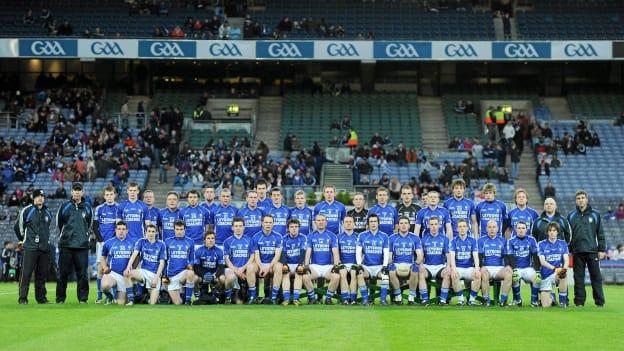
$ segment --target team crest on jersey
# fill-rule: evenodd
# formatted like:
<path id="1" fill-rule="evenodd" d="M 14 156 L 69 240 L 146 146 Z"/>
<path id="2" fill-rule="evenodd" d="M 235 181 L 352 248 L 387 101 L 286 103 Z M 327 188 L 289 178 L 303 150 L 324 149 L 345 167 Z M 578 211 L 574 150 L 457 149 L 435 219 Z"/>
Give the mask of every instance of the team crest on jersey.
<path id="1" fill-rule="evenodd" d="M 83 212 L 82 215 L 83 218 L 86 218 L 86 213 Z"/>
<path id="2" fill-rule="evenodd" d="M 593 223 L 593 220 L 590 216 L 589 221 L 589 223 Z"/>

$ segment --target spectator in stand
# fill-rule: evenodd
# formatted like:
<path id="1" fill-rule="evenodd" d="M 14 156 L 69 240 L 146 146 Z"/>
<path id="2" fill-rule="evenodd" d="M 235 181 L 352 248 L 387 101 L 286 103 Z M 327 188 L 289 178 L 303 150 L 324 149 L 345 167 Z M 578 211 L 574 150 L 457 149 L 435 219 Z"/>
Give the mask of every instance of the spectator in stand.
<path id="1" fill-rule="evenodd" d="M 448 148 L 449 150 L 454 151 L 458 149 L 461 144 L 461 139 L 460 141 L 459 137 L 455 136 L 449 143 Z"/>
<path id="2" fill-rule="evenodd" d="M 221 25 L 218 30 L 218 35 L 219 39 L 224 40 L 229 40 L 230 38 L 230 26 L 228 21 L 224 21 Z"/>
<path id="3" fill-rule="evenodd" d="M 515 143 L 511 140 L 511 146 L 510 155 L 512 167 L 511 171 L 511 175 L 512 179 L 517 180 L 519 177 L 519 165 L 521 157 L 521 153 L 519 149 L 517 148 Z"/>
<path id="4" fill-rule="evenodd" d="M 516 132 L 516 131 L 511 121 L 508 121 L 504 128 L 503 129 L 503 136 L 505 143 L 506 147 L 509 147 L 515 136 Z"/>
<path id="5" fill-rule="evenodd" d="M 284 16 L 281 20 L 276 27 L 276 31 L 279 36 L 281 36 L 285 33 L 291 33 L 293 29 L 293 25 L 288 16 Z"/>
<path id="6" fill-rule="evenodd" d="M 346 113 L 343 117 L 343 119 L 341 125 L 342 130 L 350 130 L 351 128 L 351 119 L 349 115 L 347 114 Z"/>
<path id="7" fill-rule="evenodd" d="M 555 198 L 556 196 L 556 190 L 554 186 L 551 181 L 548 181 L 548 182 L 545 188 L 544 189 L 544 197 L 550 197 Z"/>
<path id="8" fill-rule="evenodd" d="M 418 158 L 416 150 L 414 147 L 411 147 L 408 152 L 406 156 L 406 161 L 409 163 L 416 163 L 418 162 Z"/>
<path id="9" fill-rule="evenodd" d="M 51 12 L 51 11 L 46 8 L 42 8 L 39 19 L 42 23 L 43 28 L 44 27 L 47 27 L 50 22 L 52 22 L 53 18 Z"/>
<path id="10" fill-rule="evenodd" d="M 389 193 L 392 200 L 397 200 L 400 198 L 401 192 L 401 184 L 396 176 L 393 176 L 390 181 L 388 191 L 389 189 Z"/>
<path id="11" fill-rule="evenodd" d="M 618 244 L 617 247 L 617 251 L 613 257 L 614 260 L 624 260 L 624 244 Z"/>
<path id="12" fill-rule="evenodd" d="M 617 221 L 623 221 L 624 219 L 624 204 L 620 203 L 615 213 L 615 217 Z"/>
<path id="13" fill-rule="evenodd" d="M 395 151 L 396 155 L 396 161 L 399 167 L 405 167 L 406 164 L 407 150 L 402 142 L 400 143 L 399 143 L 398 147 Z M 399 188 L 399 192 L 400 194 L 400 190 Z"/>
<path id="14" fill-rule="evenodd" d="M 613 210 L 611 206 L 607 206 L 607 210 L 605 211 L 604 216 L 603 216 L 605 220 L 616 220 L 616 216 L 614 211 Z"/>
<path id="15" fill-rule="evenodd" d="M 93 33 L 93 37 L 98 38 L 103 38 L 105 35 L 102 31 L 100 27 L 96 27 L 94 32 Z"/>
<path id="16" fill-rule="evenodd" d="M 595 131 L 592 135 L 590 145 L 595 147 L 599 147 L 601 144 L 601 142 L 597 133 Z"/>
<path id="17" fill-rule="evenodd" d="M 29 8 L 23 17 L 22 22 L 25 25 L 32 25 L 34 22 L 34 17 L 32 11 L 33 10 Z"/>
<path id="18" fill-rule="evenodd" d="M 377 131 L 371 138 L 369 144 L 374 146 L 376 144 L 380 145 L 383 144 L 383 139 L 379 134 Z"/>
<path id="19" fill-rule="evenodd" d="M 62 36 L 69 36 L 73 35 L 73 28 L 70 23 L 66 20 L 57 28 L 57 35 Z"/>
<path id="20" fill-rule="evenodd" d="M 624 126 L 624 111 L 615 119 L 614 124 L 616 126 Z"/>
<path id="21" fill-rule="evenodd" d="M 455 106 L 455 112 L 458 113 L 462 114 L 466 113 L 466 105 L 464 101 L 462 100 L 458 100 Z"/>
<path id="22" fill-rule="evenodd" d="M 172 31 L 170 35 L 173 38 L 180 38 L 180 39 L 185 37 L 185 33 L 184 32 L 180 26 L 176 25 Z"/>

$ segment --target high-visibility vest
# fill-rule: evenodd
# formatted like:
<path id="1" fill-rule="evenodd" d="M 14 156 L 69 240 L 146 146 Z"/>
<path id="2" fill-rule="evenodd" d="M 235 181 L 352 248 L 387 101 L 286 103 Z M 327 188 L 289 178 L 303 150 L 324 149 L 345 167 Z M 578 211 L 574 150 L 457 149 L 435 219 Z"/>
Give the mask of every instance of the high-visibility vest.
<path id="1" fill-rule="evenodd" d="M 491 110 L 489 109 L 485 111 L 485 119 L 484 117 L 485 124 L 491 124 L 493 123 L 490 113 L 491 115 Z"/>
<path id="2" fill-rule="evenodd" d="M 506 124 L 505 119 L 504 112 L 502 111 L 496 111 L 495 114 L 496 124 Z"/>
<path id="3" fill-rule="evenodd" d="M 347 145 L 352 146 L 357 146 L 358 144 L 358 136 L 356 132 L 351 130 L 349 138 L 347 142 Z"/>

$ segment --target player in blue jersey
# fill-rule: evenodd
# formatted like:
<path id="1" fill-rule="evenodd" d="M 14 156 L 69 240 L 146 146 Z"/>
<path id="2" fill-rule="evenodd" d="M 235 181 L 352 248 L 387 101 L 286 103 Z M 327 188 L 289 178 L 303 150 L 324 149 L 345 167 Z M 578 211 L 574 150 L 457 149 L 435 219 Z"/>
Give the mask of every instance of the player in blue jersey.
<path id="1" fill-rule="evenodd" d="M 513 272 L 512 279 L 513 305 L 522 306 L 521 293 L 520 295 L 521 285 L 521 281 L 531 285 L 531 306 L 538 306 L 539 281 L 541 283 L 541 275 L 537 273 L 535 267 L 539 270 L 539 259 L 537 253 L 537 242 L 532 236 L 527 235 L 528 229 L 528 224 L 524 222 L 520 221 L 516 223 L 514 230 L 515 234 L 507 243 L 511 266 Z"/>
<path id="2" fill-rule="evenodd" d="M 179 214 L 180 210 L 178 207 L 178 194 L 174 191 L 168 191 L 166 198 L 166 208 L 160 210 L 158 219 L 157 224 L 161 234 L 160 235 L 163 241 L 164 241 L 175 236 L 174 226 L 174 222 L 179 218 Z"/>
<path id="3" fill-rule="evenodd" d="M 457 222 L 458 235 L 450 242 L 449 247 L 448 263 L 452 285 L 458 299 L 458 305 L 464 305 L 463 289 L 461 281 L 470 282 L 470 292 L 469 305 L 475 305 L 478 292 L 481 286 L 481 276 L 477 241 L 473 237 L 469 236 L 469 225 L 466 219 L 460 218 Z"/>
<path id="4" fill-rule="evenodd" d="M 401 280 L 407 280 L 409 289 L 408 304 L 413 305 L 417 296 L 418 282 L 418 266 L 422 263 L 423 257 L 422 243 L 419 237 L 413 233 L 409 231 L 411 224 L 410 218 L 406 216 L 402 216 L 399 220 L 398 227 L 398 232 L 389 237 L 389 251 L 390 255 L 389 276 L 390 284 L 393 289 L 394 303 L 398 305 L 402 304 Z"/>
<path id="5" fill-rule="evenodd" d="M 358 234 L 354 231 L 355 225 L 355 221 L 353 217 L 349 215 L 346 215 L 343 221 L 343 232 L 337 237 L 341 266 L 344 266 L 339 270 L 340 278 L 340 287 L 342 303 L 345 304 L 355 304 L 357 296 L 357 272 L 351 268 L 356 262 L 356 251 L 358 239 Z"/>
<path id="6" fill-rule="evenodd" d="M 134 243 L 127 239 L 128 226 L 125 222 L 121 221 L 116 224 L 115 231 L 115 236 L 105 242 L 102 251 L 102 257 L 100 264 L 104 273 L 101 284 L 102 290 L 107 298 L 106 304 L 115 303 L 115 301 L 120 304 L 126 304 L 126 298 L 132 302 L 134 297 L 131 283 L 129 277 L 124 276 L 124 272 L 127 266 L 133 250 Z M 117 297 L 114 297 L 111 292 L 112 288 L 117 288 Z M 129 301 L 127 305 L 133 305 Z"/>
<path id="7" fill-rule="evenodd" d="M 465 220 L 469 227 L 469 232 L 476 238 L 478 238 L 477 223 L 475 208 L 473 201 L 465 197 L 465 193 L 466 185 L 463 179 L 455 179 L 452 184 L 452 190 L 453 196 L 449 198 L 444 202 L 443 207 L 447 209 L 449 212 L 452 224 L 453 236 L 457 237 L 458 233 L 457 222 L 461 219 Z"/>
<path id="8" fill-rule="evenodd" d="M 117 209 L 118 205 L 115 201 L 116 193 L 115 188 L 111 186 L 106 186 L 103 191 L 105 202 L 97 207 L 95 210 L 95 222 L 93 226 L 93 230 L 97 240 L 96 247 L 97 283 L 97 295 L 96 304 L 100 304 L 102 300 L 101 279 L 103 274 L 101 264 L 100 266 L 103 243 L 115 236 L 115 226 L 117 215 Z"/>
<path id="9" fill-rule="evenodd" d="M 398 217 L 398 213 L 395 207 L 388 204 L 389 193 L 387 188 L 379 187 L 376 192 L 377 204 L 372 207 L 368 210 L 368 215 L 375 214 L 379 217 L 379 230 L 387 235 L 391 235 L 397 231 Z"/>
<path id="10" fill-rule="evenodd" d="M 283 277 L 282 281 L 283 301 L 284 306 L 289 305 L 291 298 L 291 286 L 293 287 L 292 292 L 292 304 L 299 306 L 300 291 L 303 286 L 314 294 L 313 286 L 310 277 L 307 273 L 304 265 L 305 263 L 306 243 L 307 239 L 305 235 L 301 234 L 299 228 L 299 221 L 296 219 L 290 219 L 288 223 L 288 234 L 283 238 L 282 255 L 281 262 L 283 266 Z"/>
<path id="11" fill-rule="evenodd" d="M 258 194 L 258 201 L 257 206 L 265 213 L 268 211 L 272 204 L 271 198 L 267 196 L 268 188 L 268 184 L 264 179 L 259 179 L 256 183 L 256 187 L 255 189 Z"/>
<path id="12" fill-rule="evenodd" d="M 235 218 L 238 211 L 235 206 L 231 205 L 231 191 L 226 188 L 221 190 L 220 195 L 220 202 L 212 216 L 214 228 L 209 228 L 209 232 L 214 230 L 216 234 L 216 246 L 224 250 L 224 244 L 226 239 L 232 236 L 232 229 L 233 219 Z"/>
<path id="13" fill-rule="evenodd" d="M 295 202 L 295 207 L 290 209 L 290 218 L 298 220 L 300 224 L 299 233 L 307 236 L 312 230 L 313 211 L 307 207 L 306 202 L 306 195 L 303 190 L 299 190 L 295 192 L 294 198 Z"/>
<path id="14" fill-rule="evenodd" d="M 453 237 L 452 225 L 449 211 L 443 207 L 439 206 L 440 196 L 437 191 L 431 191 L 426 195 L 425 199 L 427 206 L 421 209 L 418 213 L 416 219 L 415 229 L 414 233 L 423 238 L 429 233 L 429 222 L 431 218 L 438 218 L 438 222 L 442 235 L 446 235 L 450 241 Z"/>
<path id="15" fill-rule="evenodd" d="M 287 229 L 287 222 L 289 218 L 290 214 L 290 210 L 286 205 L 282 204 L 282 193 L 280 188 L 276 187 L 271 189 L 271 196 L 272 204 L 265 213 L 272 216 L 274 221 L 273 230 L 283 236 L 286 235 Z"/>
<path id="16" fill-rule="evenodd" d="M 134 243 L 135 242 L 144 237 L 144 229 L 146 225 L 150 224 L 148 217 L 148 210 L 147 205 L 138 199 L 139 189 L 139 185 L 135 182 L 131 182 L 128 184 L 127 193 L 128 199 L 119 204 L 117 212 L 117 221 L 123 221 L 127 224 L 128 230 L 128 239 Z"/>
<path id="17" fill-rule="evenodd" d="M 196 276 L 198 276 L 198 282 L 201 283 L 200 290 L 200 296 L 199 300 L 202 301 L 202 296 L 208 296 L 211 294 L 216 302 L 219 294 L 218 292 L 223 290 L 225 286 L 225 264 L 223 251 L 215 245 L 216 235 L 212 232 L 207 232 L 204 236 L 204 245 L 199 248 L 195 251 L 194 270 Z"/>
<path id="18" fill-rule="evenodd" d="M 503 226 L 506 216 L 506 207 L 504 203 L 496 199 L 496 185 L 489 183 L 484 185 L 482 190 L 485 200 L 478 204 L 475 209 L 476 216 L 477 220 L 479 237 L 482 236 L 488 235 L 487 225 L 490 220 L 495 220 L 498 230 L 498 235 L 502 235 Z"/>
<path id="19" fill-rule="evenodd" d="M 148 209 L 146 217 L 150 222 L 152 224 L 156 224 L 158 219 L 159 212 L 158 208 L 154 206 L 155 202 L 155 198 L 154 193 L 153 191 L 148 189 L 144 191 L 143 196 L 143 201 L 147 206 Z"/>
<path id="20" fill-rule="evenodd" d="M 507 213 L 505 224 L 506 229 L 505 234 L 506 238 L 510 238 L 516 236 L 516 224 L 523 221 L 528 227 L 528 232 L 531 233 L 531 226 L 533 222 L 538 219 L 539 215 L 533 208 L 528 207 L 528 194 L 524 189 L 520 188 L 514 192 L 514 199 L 516 207 Z"/>
<path id="21" fill-rule="evenodd" d="M 327 229 L 327 218 L 322 214 L 316 214 L 315 221 L 316 231 L 307 236 L 306 253 L 305 261 L 310 273 L 311 280 L 316 280 L 320 277 L 325 278 L 329 283 L 325 299 L 325 304 L 332 304 L 332 299 L 339 284 L 340 278 L 338 271 L 339 271 L 340 260 L 336 235 Z M 308 290 L 308 298 L 309 303 L 315 303 L 316 299 L 313 291 Z"/>
<path id="22" fill-rule="evenodd" d="M 265 213 L 257 207 L 258 195 L 255 190 L 249 190 L 246 195 L 246 204 L 242 208 L 238 210 L 237 217 L 241 217 L 244 221 L 245 227 L 244 235 L 251 238 L 257 233 L 262 230 L 262 218 Z"/>
<path id="23" fill-rule="evenodd" d="M 354 231 L 359 234 L 367 229 L 367 222 L 368 210 L 364 206 L 364 195 L 360 192 L 356 192 L 353 196 L 352 200 L 354 208 L 348 211 L 347 214 L 353 217 L 355 222 Z"/>
<path id="24" fill-rule="evenodd" d="M 389 286 L 389 273 L 388 269 L 389 259 L 389 250 L 388 235 L 379 230 L 379 217 L 375 214 L 369 211 L 368 222 L 368 230 L 359 234 L 356 255 L 357 265 L 362 268 L 358 275 L 359 284 L 361 291 L 365 288 L 364 279 L 369 279 L 371 278 L 379 280 L 381 289 L 380 294 L 380 301 L 381 305 L 387 305 L 387 297 Z M 363 304 L 368 303 L 368 296 L 362 295 Z"/>
<path id="25" fill-rule="evenodd" d="M 177 305 L 184 303 L 190 306 L 194 287 L 197 277 L 194 273 L 193 269 L 194 255 L 194 241 L 185 236 L 185 223 L 181 220 L 177 220 L 174 225 L 175 236 L 166 240 L 165 244 L 167 251 L 167 264 L 165 274 L 166 278 L 163 278 L 163 282 L 167 285 L 167 290 L 173 303 Z M 184 301 L 179 292 L 184 285 Z"/>
<path id="26" fill-rule="evenodd" d="M 330 185 L 325 185 L 323 189 L 324 200 L 318 203 L 314 208 L 313 214 L 315 219 L 319 213 L 326 218 L 327 225 L 326 230 L 336 235 L 340 234 L 340 226 L 346 214 L 346 209 L 343 204 L 335 200 L 335 195 L 336 191 L 334 186 Z"/>
<path id="27" fill-rule="evenodd" d="M 479 237 L 478 246 L 480 259 L 482 284 L 481 286 L 483 298 L 486 306 L 490 306 L 490 299 L 489 295 L 490 287 L 490 280 L 495 280 L 502 281 L 500 293 L 501 292 L 499 304 L 502 308 L 506 306 L 509 292 L 512 282 L 512 270 L 509 264 L 509 256 L 507 250 L 507 244 L 505 238 L 501 236 L 497 221 L 492 219 L 486 224 L 487 235 Z"/>
<path id="28" fill-rule="evenodd" d="M 428 219 L 428 233 L 422 239 L 422 247 L 424 256 L 423 263 L 419 267 L 418 283 L 421 300 L 421 304 L 426 306 L 429 305 L 429 297 L 427 285 L 427 281 L 431 279 L 436 279 L 436 281 L 441 281 L 441 294 L 439 300 L 439 304 L 446 304 L 450 285 L 450 271 L 446 264 L 447 260 L 449 245 L 449 239 L 441 233 L 440 226 L 441 222 L 438 217 L 433 216 Z"/>
<path id="29" fill-rule="evenodd" d="M 161 278 L 165 266 L 166 252 L 165 244 L 161 241 L 157 240 L 157 227 L 152 224 L 147 226 L 145 237 L 139 240 L 134 246 L 133 253 L 129 260 L 125 271 L 124 276 L 130 277 L 132 281 L 138 283 L 137 294 L 141 294 L 141 288 L 145 286 L 150 292 L 149 304 L 156 304 L 161 288 Z M 140 268 L 132 269 L 137 257 L 141 262 Z"/>
<path id="30" fill-rule="evenodd" d="M 538 243 L 538 253 L 541 266 L 540 270 L 542 278 L 540 285 L 540 298 L 542 307 L 550 307 L 556 303 L 551 293 L 553 285 L 557 285 L 559 293 L 559 307 L 566 308 L 568 304 L 567 271 L 569 268 L 569 255 L 568 246 L 564 240 L 557 239 L 559 232 L 559 227 L 556 222 L 552 222 L 547 225 L 546 230 L 549 238 Z"/>
<path id="31" fill-rule="evenodd" d="M 226 280 L 225 286 L 226 304 L 232 304 L 233 289 L 239 291 L 240 287 L 239 281 L 246 281 L 248 286 L 248 303 L 253 303 L 257 300 L 256 279 L 257 267 L 256 269 L 252 238 L 244 237 L 244 222 L 242 218 L 236 217 L 232 221 L 232 229 L 233 235 L 226 239 L 224 246 L 224 259 L 226 266 L 225 274 Z M 238 297 L 238 293 L 235 291 L 234 296 Z"/>
<path id="32" fill-rule="evenodd" d="M 254 253 L 255 264 L 258 269 L 258 274 L 261 279 L 264 279 L 265 293 L 263 304 L 277 304 L 277 300 L 281 284 L 282 276 L 282 266 L 280 262 L 282 247 L 282 235 L 274 230 L 274 218 L 268 214 L 262 217 L 262 230 L 254 235 L 252 242 Z"/>
<path id="33" fill-rule="evenodd" d="M 200 203 L 202 207 L 208 210 L 211 216 L 214 212 L 218 205 L 215 201 L 215 187 L 209 184 L 204 186 L 203 190 L 204 202 Z"/>
<path id="34" fill-rule="evenodd" d="M 204 234 L 209 230 L 210 216 L 209 211 L 199 205 L 199 191 L 192 189 L 187 192 L 187 198 L 188 206 L 181 208 L 178 214 L 178 219 L 184 221 L 185 225 L 185 236 L 194 241 L 196 248 L 203 246 L 204 242 Z"/>

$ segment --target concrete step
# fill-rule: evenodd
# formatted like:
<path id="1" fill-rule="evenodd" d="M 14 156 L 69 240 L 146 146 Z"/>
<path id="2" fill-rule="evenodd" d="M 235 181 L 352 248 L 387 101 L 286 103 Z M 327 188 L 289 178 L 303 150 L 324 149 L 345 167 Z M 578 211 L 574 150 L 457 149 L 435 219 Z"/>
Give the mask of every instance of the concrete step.
<path id="1" fill-rule="evenodd" d="M 567 99 L 564 97 L 547 97 L 543 99 L 544 103 L 549 109 L 554 120 L 565 120 L 574 119 L 568 103 Z"/>
<path id="2" fill-rule="evenodd" d="M 522 188 L 527 192 L 529 199 L 529 206 L 541 209 L 543 201 L 536 178 L 536 158 L 532 150 L 526 145 L 524 151 L 521 157 L 521 161 L 519 167 L 519 179 L 515 181 L 515 189 Z"/>
<path id="3" fill-rule="evenodd" d="M 158 184 L 159 177 L 159 173 L 158 169 L 153 169 L 148 180 L 146 188 L 153 191 L 155 196 L 155 207 L 162 208 L 166 207 L 166 194 L 173 189 L 173 183 L 175 176 L 175 172 L 172 170 L 168 171 L 168 183 Z"/>
<path id="4" fill-rule="evenodd" d="M 323 167 L 322 182 L 323 185 L 330 184 L 336 187 L 337 190 L 343 190 L 351 191 L 353 188 L 353 175 L 351 169 L 346 166 L 347 165 L 341 164 L 325 163 Z"/>
<path id="5" fill-rule="evenodd" d="M 259 100 L 259 110 L 257 118 L 256 131 L 254 139 L 255 146 L 262 140 L 269 148 L 269 150 L 277 150 L 281 149 L 280 131 L 282 114 L 282 97 L 261 97 Z"/>
<path id="6" fill-rule="evenodd" d="M 448 135 L 446 125 L 446 119 L 443 112 L 441 97 L 418 97 L 420 123 L 420 127 L 422 134 L 422 144 L 425 149 L 433 151 L 446 151 L 448 144 Z"/>

